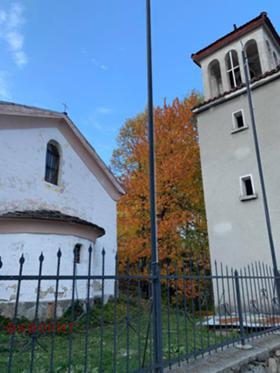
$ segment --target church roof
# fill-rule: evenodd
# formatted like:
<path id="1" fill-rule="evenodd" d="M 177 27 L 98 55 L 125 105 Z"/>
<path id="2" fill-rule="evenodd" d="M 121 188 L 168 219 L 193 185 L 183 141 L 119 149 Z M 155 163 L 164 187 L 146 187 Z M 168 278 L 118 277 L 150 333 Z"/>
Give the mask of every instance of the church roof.
<path id="1" fill-rule="evenodd" d="M 235 29 L 204 48 L 193 54 L 191 56 L 193 60 L 196 64 L 200 66 L 200 61 L 217 50 L 236 40 L 237 39 L 260 26 L 266 26 L 280 46 L 280 37 L 268 17 L 266 12 L 262 12 L 260 15 L 241 26 Z"/>
<path id="2" fill-rule="evenodd" d="M 86 139 L 79 130 L 67 114 L 66 112 L 60 112 L 16 103 L 4 101 L 0 101 L 0 114 L 7 115 L 27 116 L 32 117 L 37 117 L 55 119 L 62 120 L 67 126 L 71 131 L 71 132 L 78 140 L 82 146 L 89 155 L 93 160 L 100 170 L 103 176 L 98 178 L 101 183 L 110 184 L 114 190 L 113 198 L 117 200 L 121 195 L 125 194 L 125 191 L 123 187 L 103 161 L 92 146 Z"/>
<path id="3" fill-rule="evenodd" d="M 17 113 L 18 114 L 27 114 L 40 115 L 48 117 L 51 116 L 56 118 L 60 118 L 67 113 L 62 113 L 60 112 L 42 108 L 20 104 L 12 102 L 4 101 L 0 100 L 0 111 L 3 112 L 13 114 Z"/>
<path id="4" fill-rule="evenodd" d="M 38 220 L 51 221 L 83 225 L 93 228 L 98 232 L 98 237 L 105 235 L 105 230 L 101 227 L 88 221 L 79 218 L 75 216 L 65 214 L 57 210 L 25 210 L 23 211 L 12 211 L 3 213 L 0 215 L 0 219 L 21 219 Z"/>

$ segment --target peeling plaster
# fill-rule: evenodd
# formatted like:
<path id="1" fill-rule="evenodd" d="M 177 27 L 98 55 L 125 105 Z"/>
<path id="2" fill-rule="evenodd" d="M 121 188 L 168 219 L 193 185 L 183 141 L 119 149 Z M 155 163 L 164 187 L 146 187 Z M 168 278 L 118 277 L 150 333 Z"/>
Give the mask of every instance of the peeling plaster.
<path id="1" fill-rule="evenodd" d="M 17 210 L 31 210 L 42 209 L 59 210 L 63 213 L 75 216 L 92 222 L 103 227 L 106 231 L 106 235 L 96 241 L 93 252 L 93 269 L 95 273 L 101 273 L 101 253 L 103 246 L 106 250 L 106 273 L 115 273 L 114 259 L 117 245 L 116 240 L 116 203 L 93 174 L 68 142 L 60 130 L 54 126 L 43 128 L 41 123 L 39 123 L 40 128 L 36 128 L 36 122 L 40 121 L 40 118 L 21 118 L 17 119 L 33 124 L 35 128 L 7 130 L 2 128 L 0 140 L 0 165 L 1 169 L 0 186 L 0 213 Z M 73 248 L 77 242 L 82 244 L 85 250 L 91 243 L 87 240 L 73 236 L 32 234 L 7 234 L 0 234 L 0 249 L 3 263 L 0 274 L 18 274 L 20 256 L 24 252 L 25 259 L 23 274 L 38 274 L 39 266 L 38 258 L 41 252 L 44 252 L 43 274 L 54 275 L 56 270 L 56 252 L 59 247 L 62 251 L 61 273 L 66 275 L 72 273 L 72 256 Z M 44 179 L 45 170 L 46 146 L 50 139 L 55 139 L 60 145 L 62 149 L 62 166 L 60 184 L 56 187 L 47 184 Z M 34 289 L 38 286 L 35 281 L 22 281 L 20 302 L 34 302 Z M 54 298 L 54 281 L 44 281 L 42 283 L 42 300 L 52 302 Z M 61 281 L 58 296 L 62 302 L 71 298 L 71 281 Z M 13 302 L 16 291 L 16 283 L 11 287 L 0 287 L 0 299 Z M 79 266 L 79 274 L 87 273 L 87 255 L 83 255 L 83 261 Z M 97 280 L 91 289 L 93 295 L 101 290 L 101 284 Z M 81 298 L 86 296 L 86 286 L 78 286 L 77 290 Z M 113 284 L 109 283 L 105 285 L 105 293 L 113 294 Z M 4 160 L 9 160 L 8 167 L 2 167 L 6 164 Z M 13 121 L 16 119 L 11 117 L 4 120 Z"/>
<path id="2" fill-rule="evenodd" d="M 10 295 L 9 301 L 17 300 L 16 299 L 16 294 L 11 294 L 13 295 Z"/>
<path id="3" fill-rule="evenodd" d="M 95 280 L 93 280 L 93 284 L 92 282 L 91 287 L 96 291 L 100 291 L 102 290 L 102 286 L 101 281 Z"/>
<path id="4" fill-rule="evenodd" d="M 6 290 L 12 289 L 12 291 L 13 289 L 15 293 L 17 289 L 17 284 L 13 284 L 13 285 L 6 286 Z"/>
<path id="5" fill-rule="evenodd" d="M 49 296 L 49 295 L 53 295 L 55 294 L 55 290 L 54 286 L 52 286 L 45 290 L 40 289 L 40 299 L 43 299 Z M 57 296 L 58 294 L 58 298 L 64 298 L 66 295 L 69 289 L 66 287 L 62 286 L 62 288 L 63 290 L 58 291 Z M 34 291 L 35 294 L 37 294 L 38 290 L 38 288 L 35 288 Z"/>
<path id="6" fill-rule="evenodd" d="M 42 298 L 42 299 L 46 297 L 46 296 L 50 294 L 54 294 L 54 287 L 52 286 L 50 287 L 46 290 L 45 291 L 41 289 L 40 290 L 40 298 Z M 35 294 L 37 294 L 38 290 L 38 288 L 35 288 Z"/>

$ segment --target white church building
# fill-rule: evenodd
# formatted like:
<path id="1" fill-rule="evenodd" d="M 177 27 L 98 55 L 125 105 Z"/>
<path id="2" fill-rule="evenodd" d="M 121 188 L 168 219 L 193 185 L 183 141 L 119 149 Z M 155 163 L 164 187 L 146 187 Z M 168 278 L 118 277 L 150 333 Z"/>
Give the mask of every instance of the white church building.
<path id="1" fill-rule="evenodd" d="M 248 102 L 242 58 L 242 47 L 246 51 L 250 73 L 252 96 L 264 176 L 277 259 L 280 267 L 280 65 L 280 37 L 265 12 L 240 27 L 235 26 L 231 32 L 192 55 L 192 59 L 202 70 L 205 100 L 193 110 L 198 119 L 198 127 L 204 190 L 212 266 L 214 266 L 214 261 L 221 262 L 235 269 L 240 269 L 255 261 L 259 261 L 271 265 L 271 254 L 266 224 L 258 169 Z"/>
<path id="2" fill-rule="evenodd" d="M 105 274 L 113 274 L 115 270 L 115 257 L 117 249 L 116 214 L 116 204 L 124 190 L 91 146 L 82 135 L 67 114 L 12 103 L 0 102 L 0 254 L 3 265 L 0 269 L 0 275 L 17 275 L 19 270 L 19 258 L 23 254 L 25 259 L 23 270 L 23 275 L 37 275 L 39 270 L 39 257 L 42 251 L 44 257 L 42 275 L 55 275 L 57 267 L 57 252 L 59 248 L 62 254 L 60 271 L 61 275 L 71 275 L 73 271 L 73 250 L 77 274 L 87 275 L 88 263 L 88 247 L 92 245 L 92 274 L 101 275 L 102 250 L 106 250 L 105 261 Z M 19 314 L 32 318 L 37 291 L 37 281 L 23 281 L 21 285 Z M 17 283 L 13 281 L 1 281 L 0 286 L 0 313 L 12 316 L 14 302 L 16 297 Z M 46 313 L 54 302 L 55 282 L 50 280 L 41 283 L 40 303 L 45 305 L 40 312 Z M 58 297 L 61 305 L 58 314 L 63 311 L 63 301 L 71 300 L 72 281 L 60 280 Z M 86 281 L 76 283 L 75 298 L 82 299 L 86 297 Z M 90 297 L 100 294 L 100 283 L 92 280 Z M 105 287 L 105 295 L 112 295 L 113 287 L 109 285 Z"/>

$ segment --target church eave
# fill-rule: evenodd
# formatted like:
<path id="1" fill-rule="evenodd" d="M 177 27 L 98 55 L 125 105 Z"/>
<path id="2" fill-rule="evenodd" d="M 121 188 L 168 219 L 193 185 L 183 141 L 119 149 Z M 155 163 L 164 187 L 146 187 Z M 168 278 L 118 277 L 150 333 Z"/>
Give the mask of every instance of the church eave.
<path id="1" fill-rule="evenodd" d="M 246 85 L 243 83 L 242 85 L 233 89 L 229 91 L 224 92 L 220 95 L 216 97 L 211 98 L 192 108 L 192 113 L 198 114 L 215 106 L 222 104 L 224 102 L 232 99 L 243 94 L 246 94 Z M 270 82 L 276 79 L 280 79 L 280 65 L 274 69 L 264 74 L 259 77 L 252 80 L 251 83 L 251 89 L 253 90 Z"/>

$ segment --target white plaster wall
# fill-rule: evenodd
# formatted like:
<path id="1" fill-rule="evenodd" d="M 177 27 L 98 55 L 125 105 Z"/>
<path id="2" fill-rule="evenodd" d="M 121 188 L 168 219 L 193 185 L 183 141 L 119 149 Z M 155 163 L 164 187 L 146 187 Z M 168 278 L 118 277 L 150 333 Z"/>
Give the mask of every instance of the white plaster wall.
<path id="1" fill-rule="evenodd" d="M 202 167 L 204 190 L 212 264 L 216 260 L 237 269 L 241 268 L 257 260 L 271 265 L 271 257 L 264 215 L 263 204 L 260 186 L 252 133 L 246 95 L 241 95 L 201 113 L 198 116 L 198 125 Z M 280 259 L 280 194 L 279 190 L 280 180 L 280 170 L 279 166 L 280 152 L 280 111 L 279 100 L 280 78 L 253 90 L 253 99 L 260 146 L 269 205 L 278 263 Z M 252 174 L 258 198 L 245 202 L 240 202 L 240 176 Z M 249 128 L 242 132 L 231 134 L 232 126 L 232 112 L 244 109 L 245 119 Z"/>
<path id="2" fill-rule="evenodd" d="M 25 260 L 23 267 L 23 275 L 38 275 L 39 271 L 39 257 L 42 251 L 44 254 L 44 259 L 42 269 L 42 275 L 56 275 L 57 267 L 57 252 L 60 247 L 62 253 L 60 269 L 60 275 L 73 275 L 73 248 L 78 243 L 82 245 L 81 252 L 80 263 L 76 264 L 76 275 L 88 275 L 88 262 L 89 256 L 88 249 L 91 244 L 93 249 L 92 254 L 92 269 L 91 274 L 96 275 L 101 272 L 102 262 L 99 254 L 99 250 L 93 242 L 73 236 L 33 234 L 0 234 L 0 247 L 6 249 L 2 251 L 2 259 L 3 265 L 0 271 L 1 275 L 19 274 L 19 259 L 23 253 Z M 21 282 L 20 298 L 20 302 L 35 302 L 37 293 L 38 284 L 36 280 L 26 280 Z M 17 281 L 2 281 L 0 284 L 0 303 L 7 302 L 14 302 L 16 297 L 17 285 Z M 41 284 L 40 301 L 44 301 L 53 302 L 55 298 L 55 280 L 43 280 Z M 71 299 L 72 293 L 72 281 L 66 280 L 60 280 L 59 285 L 58 300 L 67 300 Z M 85 299 L 87 294 L 87 280 L 77 280 L 75 288 L 75 299 Z M 101 295 L 101 280 L 91 280 L 90 289 L 90 298 Z M 113 286 L 112 281 L 105 281 L 105 286 L 104 291 L 106 296 L 113 294 Z"/>
<path id="3" fill-rule="evenodd" d="M 106 273 L 114 273 L 114 257 L 117 249 L 116 234 L 116 203 L 106 191 L 80 158 L 56 126 L 61 125 L 52 119 L 0 116 L 0 212 L 15 210 L 25 210 L 48 209 L 59 210 L 64 213 L 77 216 L 92 222 L 104 228 L 106 232 L 104 236 L 96 241 L 97 254 L 100 260 L 102 247 L 106 248 L 107 258 Z M 46 151 L 47 143 L 52 139 L 60 144 L 62 156 L 61 172 L 59 178 L 59 186 L 54 186 L 44 181 Z M 7 246 L 0 243 L 0 252 L 3 257 L 7 250 Z M 9 124 L 18 125 L 18 129 L 2 129 L 1 124 L 9 128 Z M 21 129 L 21 124 L 26 125 L 30 124 L 36 128 Z M 53 250 L 58 248 L 54 241 Z"/>

